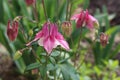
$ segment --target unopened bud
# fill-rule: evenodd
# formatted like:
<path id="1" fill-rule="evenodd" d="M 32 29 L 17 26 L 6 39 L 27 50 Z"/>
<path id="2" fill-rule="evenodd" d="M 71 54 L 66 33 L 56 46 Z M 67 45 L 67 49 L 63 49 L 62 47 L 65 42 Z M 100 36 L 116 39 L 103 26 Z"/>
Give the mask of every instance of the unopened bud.
<path id="1" fill-rule="evenodd" d="M 30 29 L 28 34 L 30 35 L 28 36 L 32 36 L 33 35 L 33 31 L 34 30 Z"/>
<path id="2" fill-rule="evenodd" d="M 100 36 L 100 42 L 103 47 L 104 47 L 109 43 L 108 40 L 108 35 L 104 33 L 101 33 Z"/>
<path id="3" fill-rule="evenodd" d="M 22 55 L 22 52 L 18 50 L 18 52 L 17 50 L 13 57 L 14 61 L 15 60 L 19 59 Z"/>
<path id="4" fill-rule="evenodd" d="M 97 29 L 99 29 L 99 24 L 96 20 L 94 23 L 94 27 Z"/>
<path id="5" fill-rule="evenodd" d="M 38 69 L 33 69 L 32 72 L 33 76 L 35 74 L 38 74 Z"/>
<path id="6" fill-rule="evenodd" d="M 21 20 L 22 16 L 19 16 L 15 17 L 13 21 L 19 22 Z"/>
<path id="7" fill-rule="evenodd" d="M 33 4 L 35 4 L 36 0 L 25 0 L 27 5 L 29 6 Z"/>
<path id="8" fill-rule="evenodd" d="M 61 26 L 62 30 L 62 31 L 65 35 L 65 36 L 69 37 L 71 35 L 72 31 L 72 26 L 71 22 L 67 21 L 66 21 L 64 22 L 63 22 Z"/>

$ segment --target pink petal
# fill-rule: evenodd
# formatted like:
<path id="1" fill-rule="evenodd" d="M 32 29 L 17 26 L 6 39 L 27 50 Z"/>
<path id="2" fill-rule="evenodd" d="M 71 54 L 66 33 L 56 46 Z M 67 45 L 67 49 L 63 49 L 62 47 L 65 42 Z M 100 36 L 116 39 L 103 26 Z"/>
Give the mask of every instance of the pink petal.
<path id="1" fill-rule="evenodd" d="M 80 14 L 76 14 L 72 16 L 71 19 L 71 20 L 75 20 L 79 18 Z"/>
<path id="2" fill-rule="evenodd" d="M 48 53 L 49 55 L 51 53 L 52 49 L 53 49 L 55 44 L 55 40 L 54 37 L 50 36 L 46 38 L 43 43 L 45 49 Z"/>
<path id="3" fill-rule="evenodd" d="M 92 29 L 94 28 L 94 24 L 99 22 L 96 20 L 98 19 L 96 19 L 87 12 L 89 11 L 86 11 L 86 21 L 85 19 L 87 28 Z"/>
<path id="4" fill-rule="evenodd" d="M 43 46 L 44 37 L 43 37 L 38 40 L 38 44 L 41 46 Z"/>
<path id="5" fill-rule="evenodd" d="M 58 27 L 56 24 L 50 24 L 50 35 L 55 36 L 57 34 L 58 30 L 57 26 Z"/>
<path id="6" fill-rule="evenodd" d="M 85 17 L 85 12 L 83 11 L 81 12 L 76 24 L 77 28 L 79 28 L 83 26 L 85 19 L 86 15 Z"/>
<path id="7" fill-rule="evenodd" d="M 48 24 L 46 22 L 43 26 L 42 30 L 38 32 L 33 40 L 26 44 L 26 46 L 28 46 L 35 41 L 36 41 L 41 38 L 44 37 L 50 36 L 48 34 Z M 44 44 L 40 42 L 42 41 L 37 42 L 40 44 L 38 45 L 42 45 Z"/>
<path id="8" fill-rule="evenodd" d="M 41 31 L 39 31 L 36 35 L 34 39 L 25 45 L 27 46 L 32 45 L 30 44 L 36 41 L 43 36 L 43 32 Z"/>
<path id="9" fill-rule="evenodd" d="M 56 45 L 61 45 L 61 47 L 66 48 L 64 49 L 69 50 L 70 49 L 68 44 L 64 39 L 63 37 L 59 32 L 55 38 L 56 38 Z"/>
<path id="10" fill-rule="evenodd" d="M 35 41 L 42 37 L 43 35 L 43 31 L 39 31 L 36 35 L 34 40 L 32 41 Z"/>

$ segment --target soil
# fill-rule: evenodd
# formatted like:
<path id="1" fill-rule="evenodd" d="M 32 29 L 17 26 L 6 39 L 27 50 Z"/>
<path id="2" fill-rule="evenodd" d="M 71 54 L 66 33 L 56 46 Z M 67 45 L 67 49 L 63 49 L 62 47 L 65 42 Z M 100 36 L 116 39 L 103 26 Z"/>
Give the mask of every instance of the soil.
<path id="1" fill-rule="evenodd" d="M 116 14 L 115 18 L 110 21 L 111 23 L 111 25 L 116 25 L 120 24 L 120 13 L 119 15 L 120 11 L 120 7 L 119 9 L 120 5 L 120 0 L 90 0 L 90 4 L 89 8 L 92 13 L 94 13 L 98 7 L 98 10 L 99 8 L 102 13 L 102 7 L 105 6 L 106 6 L 109 14 L 111 14 L 115 13 Z"/>

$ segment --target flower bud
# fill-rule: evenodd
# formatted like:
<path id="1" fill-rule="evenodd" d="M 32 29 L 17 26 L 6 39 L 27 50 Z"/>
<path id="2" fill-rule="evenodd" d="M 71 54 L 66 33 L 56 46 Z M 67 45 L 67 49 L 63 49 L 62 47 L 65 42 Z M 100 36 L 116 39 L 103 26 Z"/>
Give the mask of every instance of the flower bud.
<path id="1" fill-rule="evenodd" d="M 19 23 L 16 21 L 12 21 L 12 23 L 9 19 L 7 27 L 7 35 L 10 40 L 13 41 L 15 40 L 18 34 L 18 29 Z"/>
<path id="2" fill-rule="evenodd" d="M 38 74 L 38 69 L 34 69 L 31 71 L 33 75 Z"/>
<path id="3" fill-rule="evenodd" d="M 99 29 L 99 24 L 96 20 L 93 24 L 96 29 Z"/>
<path id="4" fill-rule="evenodd" d="M 35 3 L 37 1 L 35 0 L 25 0 L 27 5 L 28 6 L 29 6 Z"/>
<path id="5" fill-rule="evenodd" d="M 101 33 L 100 36 L 100 42 L 103 47 L 105 47 L 107 45 L 108 41 L 108 35 L 104 33 Z"/>
<path id="6" fill-rule="evenodd" d="M 22 55 L 22 52 L 18 50 L 18 52 L 17 50 L 13 57 L 14 61 L 15 60 L 19 59 Z"/>
<path id="7" fill-rule="evenodd" d="M 72 26 L 71 22 L 67 21 L 66 21 L 64 22 L 63 22 L 61 26 L 62 30 L 62 31 L 65 35 L 65 36 L 69 37 L 71 35 L 72 31 Z"/>
<path id="8" fill-rule="evenodd" d="M 33 35 L 33 31 L 34 30 L 30 29 L 28 34 L 30 35 L 28 36 L 32 36 Z"/>

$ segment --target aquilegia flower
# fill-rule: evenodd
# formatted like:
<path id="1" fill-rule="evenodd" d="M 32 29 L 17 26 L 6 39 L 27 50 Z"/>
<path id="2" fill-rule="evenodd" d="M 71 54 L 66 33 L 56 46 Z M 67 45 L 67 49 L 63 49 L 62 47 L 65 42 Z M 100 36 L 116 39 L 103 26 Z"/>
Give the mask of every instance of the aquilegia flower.
<path id="1" fill-rule="evenodd" d="M 58 28 L 57 24 L 52 23 L 48 22 L 44 24 L 42 30 L 37 33 L 33 41 L 30 42 L 26 45 L 28 46 L 33 42 L 38 40 L 38 44 L 41 46 L 43 46 L 48 53 L 49 55 L 51 53 L 53 48 L 56 48 L 59 44 L 62 48 L 66 48 L 64 49 L 69 50 L 69 46 L 67 42 L 65 40 L 63 36 L 58 32 L 58 30 L 57 26 Z"/>
<path id="2" fill-rule="evenodd" d="M 104 33 L 101 33 L 100 36 L 100 42 L 103 47 L 105 47 L 108 43 L 108 35 Z"/>
<path id="3" fill-rule="evenodd" d="M 29 6 L 35 3 L 36 0 L 25 0 L 27 5 Z"/>
<path id="4" fill-rule="evenodd" d="M 13 41 L 15 40 L 18 34 L 18 22 L 16 21 L 11 22 L 9 19 L 7 27 L 7 35 L 10 40 Z"/>
<path id="5" fill-rule="evenodd" d="M 98 23 L 97 19 L 96 19 L 92 16 L 89 14 L 88 10 L 84 11 L 83 10 L 80 14 L 76 14 L 71 17 L 71 20 L 75 20 L 76 21 L 76 25 L 78 29 L 79 28 L 83 26 L 84 25 L 89 29 L 93 29 L 95 27 L 99 27 L 99 23 Z"/>

